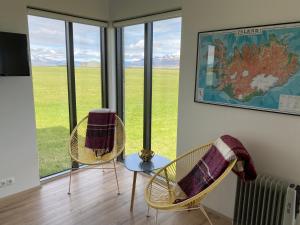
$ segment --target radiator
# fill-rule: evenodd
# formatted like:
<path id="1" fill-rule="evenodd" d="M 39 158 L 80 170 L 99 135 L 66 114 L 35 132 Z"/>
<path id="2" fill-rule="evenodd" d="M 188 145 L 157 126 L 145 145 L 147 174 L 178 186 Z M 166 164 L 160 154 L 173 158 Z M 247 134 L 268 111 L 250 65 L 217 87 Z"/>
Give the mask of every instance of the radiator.
<path id="1" fill-rule="evenodd" d="M 295 225 L 297 216 L 299 212 L 299 207 L 300 187 L 268 176 L 259 175 L 255 181 L 245 182 L 239 179 L 237 182 L 234 216 L 233 225 Z"/>

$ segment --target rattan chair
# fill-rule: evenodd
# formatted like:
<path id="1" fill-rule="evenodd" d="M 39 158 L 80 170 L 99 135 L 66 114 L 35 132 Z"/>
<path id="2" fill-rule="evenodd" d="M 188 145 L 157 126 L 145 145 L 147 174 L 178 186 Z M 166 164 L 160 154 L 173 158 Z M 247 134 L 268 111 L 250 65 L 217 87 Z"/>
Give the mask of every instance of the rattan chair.
<path id="1" fill-rule="evenodd" d="M 212 223 L 206 212 L 204 208 L 201 204 L 201 202 L 206 196 L 210 192 L 218 186 L 223 179 L 227 176 L 234 166 L 237 160 L 232 161 L 227 168 L 220 177 L 216 180 L 207 188 L 196 195 L 178 203 L 173 203 L 178 197 L 179 192 L 178 191 L 177 181 L 184 177 L 188 173 L 189 173 L 196 163 L 202 158 L 204 154 L 208 151 L 212 144 L 208 144 L 194 149 L 185 154 L 171 162 L 163 168 L 160 169 L 150 180 L 145 189 L 145 199 L 148 205 L 148 217 L 149 215 L 149 207 L 156 209 L 156 216 L 155 220 L 157 224 L 158 210 L 172 211 L 176 211 L 191 210 L 200 209 L 211 225 Z"/>
<path id="2" fill-rule="evenodd" d="M 81 166 L 77 169 L 71 169 L 69 176 L 70 176 L 69 181 L 69 189 L 68 194 L 72 193 L 71 192 L 71 188 L 72 174 L 74 170 L 83 169 L 113 169 L 115 174 L 116 182 L 117 184 L 118 194 L 120 194 L 119 186 L 116 168 L 115 161 L 119 155 L 123 152 L 125 144 L 125 132 L 124 125 L 121 119 L 117 115 L 115 122 L 115 134 L 114 147 L 111 152 L 97 158 L 95 154 L 91 149 L 85 147 L 86 133 L 87 126 L 88 116 L 87 116 L 81 120 L 71 133 L 69 141 L 69 154 L 72 160 L 72 161 L 76 162 Z M 102 165 L 108 163 L 112 163 L 112 167 L 105 167 Z"/>

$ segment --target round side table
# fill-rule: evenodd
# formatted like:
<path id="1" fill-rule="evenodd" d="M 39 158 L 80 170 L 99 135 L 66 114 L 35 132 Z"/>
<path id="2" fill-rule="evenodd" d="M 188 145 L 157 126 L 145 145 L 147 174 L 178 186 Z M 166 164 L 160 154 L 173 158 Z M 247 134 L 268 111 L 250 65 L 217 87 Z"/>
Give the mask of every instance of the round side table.
<path id="1" fill-rule="evenodd" d="M 133 171 L 133 181 L 131 199 L 130 211 L 133 211 L 134 200 L 136 183 L 137 172 L 151 172 L 154 170 L 160 169 L 166 165 L 170 162 L 170 160 L 162 156 L 156 155 L 148 162 L 144 162 L 140 159 L 138 153 L 133 153 L 135 154 L 127 155 L 125 158 L 124 162 L 125 166 L 128 170 Z"/>

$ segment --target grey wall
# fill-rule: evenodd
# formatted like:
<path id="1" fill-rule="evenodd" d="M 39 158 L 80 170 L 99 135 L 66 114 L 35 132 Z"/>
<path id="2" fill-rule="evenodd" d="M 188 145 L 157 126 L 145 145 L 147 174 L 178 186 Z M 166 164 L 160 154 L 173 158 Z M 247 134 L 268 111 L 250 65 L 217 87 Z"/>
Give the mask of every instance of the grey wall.
<path id="1" fill-rule="evenodd" d="M 284 1 L 278 0 L 251 0 L 246 1 L 232 0 L 223 1 L 213 0 L 184 0 L 183 5 L 182 47 L 181 58 L 180 81 L 179 108 L 178 141 L 178 155 L 191 147 L 206 143 L 215 139 L 223 134 L 231 134 L 241 140 L 248 149 L 252 156 L 259 172 L 262 172 L 287 179 L 295 182 L 300 183 L 300 140 L 299 136 L 300 130 L 300 118 L 295 116 L 218 106 L 209 105 L 194 103 L 194 90 L 197 44 L 197 32 L 201 31 L 246 26 L 295 21 L 300 21 L 300 17 L 299 12 L 300 2 L 295 0 L 288 0 Z M 232 218 L 233 212 L 235 185 L 235 176 L 232 175 L 226 179 L 224 183 L 213 193 L 207 198 L 206 205 Z"/>
<path id="2" fill-rule="evenodd" d="M 34 108 L 32 82 L 31 77 L 0 77 L 0 179 L 11 177 L 15 177 L 16 184 L 0 189 L 0 198 L 5 196 L 31 188 L 39 185 L 39 180 L 38 157 L 36 148 L 35 131 Z M 56 0 L 49 1 L 43 0 L 32 0 L 28 1 L 18 0 L 0 0 L 0 31 L 23 33 L 27 33 L 27 13 L 26 6 L 28 5 L 73 14 L 105 20 L 109 20 L 108 0 L 86 0 L 83 8 L 81 0 L 66 0 L 62 1 Z"/>
<path id="3" fill-rule="evenodd" d="M 135 17 L 148 14 L 161 12 L 164 11 L 175 9 L 181 7 L 181 0 L 111 0 L 110 3 L 110 19 L 114 21 L 115 20 L 127 18 L 131 17 Z"/>
<path id="4" fill-rule="evenodd" d="M 84 0 L 86 1 L 78 0 L 50 0 L 52 1 L 46 0 L 25 0 L 28 2 L 27 5 L 37 7 L 44 9 L 53 10 L 57 12 L 67 13 L 85 17 L 97 19 L 102 20 L 109 20 L 109 0 Z"/>

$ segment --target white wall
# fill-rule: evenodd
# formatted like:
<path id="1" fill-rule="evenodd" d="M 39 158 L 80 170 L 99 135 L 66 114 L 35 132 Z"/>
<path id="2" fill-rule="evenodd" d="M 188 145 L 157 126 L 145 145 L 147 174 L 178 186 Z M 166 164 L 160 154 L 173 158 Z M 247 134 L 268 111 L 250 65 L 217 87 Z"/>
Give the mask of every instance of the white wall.
<path id="1" fill-rule="evenodd" d="M 32 81 L 31 77 L 0 77 L 0 179 L 11 177 L 15 177 L 16 184 L 0 189 L 0 198 L 5 196 L 31 188 L 39 185 L 39 180 L 38 157 L 36 148 L 34 110 L 33 100 Z M 0 0 L 0 31 L 23 33 L 27 33 L 27 16 L 26 5 L 82 16 L 105 20 L 109 20 L 108 0 L 88 0 L 84 1 L 84 8 L 81 0 L 63 0 L 65 1 L 55 0 L 50 1 L 44 0 Z"/>
<path id="2" fill-rule="evenodd" d="M 300 183 L 300 166 L 299 162 L 300 156 L 300 117 L 273 113 L 194 103 L 194 90 L 197 44 L 197 33 L 200 31 L 256 25 L 269 24 L 293 21 L 300 21 L 299 9 L 300 2 L 296 0 L 288 0 L 284 1 L 278 0 L 229 0 L 225 1 L 213 0 L 190 0 L 178 1 L 166 0 L 162 1 L 132 0 L 112 0 L 110 11 L 112 20 L 137 16 L 166 10 L 182 6 L 183 10 L 182 44 L 180 78 L 178 140 L 177 146 L 179 154 L 192 147 L 207 143 L 226 133 L 235 136 L 241 140 L 251 153 L 259 172 L 266 173 Z M 236 179 L 234 175 L 230 175 L 207 199 L 206 205 L 232 218 L 234 203 Z"/>
<path id="3" fill-rule="evenodd" d="M 138 16 L 161 12 L 169 10 L 176 9 L 181 7 L 181 0 L 110 0 L 110 18 L 112 21 L 127 18 L 134 17 L 138 17 Z"/>
<path id="4" fill-rule="evenodd" d="M 91 18 L 108 21 L 109 19 L 109 0 L 84 0 L 86 1 L 78 0 L 50 0 L 52 1 L 46 0 L 25 0 L 29 3 L 26 4 L 29 6 L 41 8 L 69 14 L 73 14 L 77 16 L 81 16 Z"/>
<path id="5" fill-rule="evenodd" d="M 194 103 L 194 90 L 197 44 L 197 32 L 202 31 L 256 25 L 294 21 L 300 21 L 300 17 L 299 12 L 300 2 L 296 0 L 288 0 L 284 1 L 278 0 L 250 0 L 246 1 L 234 0 L 221 1 L 215 0 L 185 0 L 183 3 L 183 27 L 180 78 L 179 111 L 178 138 L 178 154 L 191 147 L 206 143 L 216 138 L 223 134 L 231 134 L 241 140 L 243 144 L 247 147 L 253 158 L 258 171 L 285 178 L 295 182 L 300 183 L 300 165 L 299 161 L 300 157 L 300 117 L 273 113 L 226 107 L 209 105 Z M 224 183 L 207 199 L 206 205 L 232 218 L 233 213 L 235 186 L 235 176 L 232 175 L 226 179 Z"/>
<path id="6" fill-rule="evenodd" d="M 113 20 L 164 11 L 182 6 L 183 10 L 182 43 L 179 102 L 178 145 L 178 154 L 191 147 L 206 143 L 225 133 L 231 134 L 239 138 L 249 150 L 253 157 L 259 172 L 264 172 L 300 183 L 300 167 L 299 163 L 300 155 L 300 122 L 299 117 L 272 113 L 194 103 L 194 89 L 197 43 L 197 32 L 208 30 L 293 21 L 300 21 L 299 9 L 300 2 L 296 0 L 247 0 L 243 1 L 237 0 L 220 1 L 216 0 L 186 0 L 182 1 L 176 0 L 110 0 L 110 18 Z M 16 176 L 16 184 L 10 188 L 0 191 L 0 197 L 11 194 L 35 186 L 39 184 L 37 155 L 35 144 L 34 113 L 31 77 L 13 77 L 9 78 L 0 78 L 0 177 Z M 31 0 L 28 5 L 74 14 L 102 19 L 108 19 L 108 0 L 87 0 L 82 8 L 82 1 L 78 0 L 59 1 Z M 27 33 L 27 28 L 25 2 L 20 0 L 0 0 L 0 30 Z M 235 178 L 232 174 L 205 202 L 208 206 L 232 218 L 235 189 Z"/>

